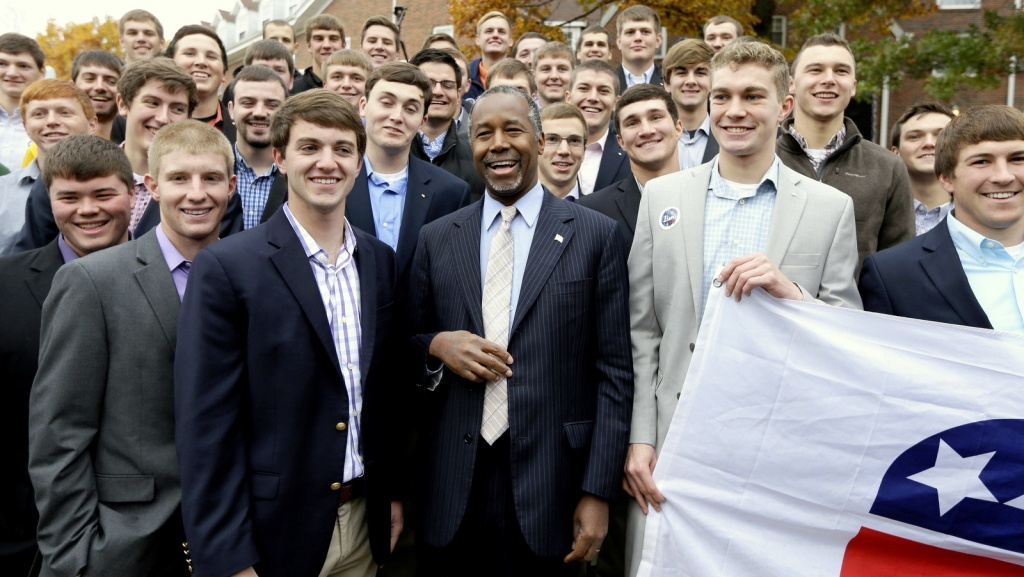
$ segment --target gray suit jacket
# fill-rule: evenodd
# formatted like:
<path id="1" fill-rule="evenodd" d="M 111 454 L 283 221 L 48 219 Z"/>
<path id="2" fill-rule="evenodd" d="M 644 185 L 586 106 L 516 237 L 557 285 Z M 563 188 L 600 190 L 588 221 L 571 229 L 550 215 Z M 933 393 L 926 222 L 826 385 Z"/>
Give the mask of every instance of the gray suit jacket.
<path id="1" fill-rule="evenodd" d="M 630 285 L 630 313 L 635 385 L 630 442 L 654 445 L 660 451 L 672 419 L 694 349 L 699 325 L 703 294 L 703 251 L 705 206 L 713 162 L 649 181 L 640 203 L 634 240 L 628 262 Z M 853 203 L 847 195 L 781 165 L 777 194 L 765 254 L 791 280 L 799 285 L 806 300 L 861 310 L 862 305 L 854 275 L 858 259 Z M 626 562 L 630 575 L 636 574 L 642 548 L 645 517 L 632 499 L 628 517 Z M 679 209 L 679 222 L 666 230 L 660 226 L 660 216 L 669 206 Z"/>
<path id="2" fill-rule="evenodd" d="M 40 516 L 38 540 L 43 560 L 41 575 L 73 576 L 86 569 L 90 575 L 146 576 L 152 568 L 154 535 L 176 511 L 180 502 L 180 477 L 174 441 L 173 372 L 179 297 L 153 230 L 137 240 L 71 262 L 60 268 L 43 307 L 39 366 L 30 397 L 29 471 Z"/>

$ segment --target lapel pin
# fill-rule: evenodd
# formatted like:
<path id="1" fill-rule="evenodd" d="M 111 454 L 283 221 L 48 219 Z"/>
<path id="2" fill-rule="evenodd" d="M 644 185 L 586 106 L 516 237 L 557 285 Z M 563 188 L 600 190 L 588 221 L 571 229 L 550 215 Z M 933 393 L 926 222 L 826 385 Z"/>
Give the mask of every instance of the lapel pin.
<path id="1" fill-rule="evenodd" d="M 563 237 L 559 234 L 556 234 L 554 238 L 554 240 L 560 243 L 564 242 L 563 241 Z"/>
<path id="2" fill-rule="evenodd" d="M 422 193 L 421 192 L 421 196 L 424 198 L 426 198 L 426 195 Z"/>

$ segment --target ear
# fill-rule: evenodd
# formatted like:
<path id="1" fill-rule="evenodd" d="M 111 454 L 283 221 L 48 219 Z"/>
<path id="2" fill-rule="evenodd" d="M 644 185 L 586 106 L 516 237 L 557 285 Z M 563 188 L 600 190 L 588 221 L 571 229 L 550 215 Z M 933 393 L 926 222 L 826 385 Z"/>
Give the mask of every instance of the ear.
<path id="1" fill-rule="evenodd" d="M 158 189 L 157 181 L 149 174 L 144 175 L 144 181 L 145 185 L 150 192 L 152 196 L 153 200 L 159 203 L 160 199 L 160 195 Z M 134 202 L 134 196 L 133 198 L 133 204 Z"/>
<path id="2" fill-rule="evenodd" d="M 229 101 L 228 106 L 228 111 L 229 115 L 232 120 L 236 120 L 235 119 L 233 112 L 234 107 L 234 103 L 233 101 Z"/>
<path id="3" fill-rule="evenodd" d="M 280 173 L 287 176 L 284 160 L 285 160 L 285 156 L 276 148 L 272 148 L 272 152 L 274 161 Z"/>
<path id="4" fill-rule="evenodd" d="M 778 123 L 780 123 L 788 117 L 792 113 L 794 106 L 795 101 L 793 96 L 791 94 L 787 94 L 783 99 L 782 104 L 782 109 L 780 115 L 778 119 Z"/>
<path id="5" fill-rule="evenodd" d="M 94 135 L 98 127 L 98 120 L 95 116 L 89 120 L 89 124 L 88 133 L 90 135 Z"/>
<path id="6" fill-rule="evenodd" d="M 119 113 L 119 115 L 123 116 L 127 116 L 129 109 L 125 102 L 120 94 L 116 94 L 116 101 Z"/>
<path id="7" fill-rule="evenodd" d="M 235 174 L 231 174 L 229 181 L 229 198 L 235 193 L 237 185 L 237 177 Z"/>
<path id="8" fill-rule="evenodd" d="M 899 148 L 896 146 L 892 146 L 891 148 L 891 152 L 895 154 L 896 156 L 900 156 L 899 152 Z"/>
<path id="9" fill-rule="evenodd" d="M 947 176 L 943 174 L 938 174 L 937 176 L 940 183 L 944 190 L 954 196 L 954 201 L 955 203 L 954 184 L 954 179 Z"/>

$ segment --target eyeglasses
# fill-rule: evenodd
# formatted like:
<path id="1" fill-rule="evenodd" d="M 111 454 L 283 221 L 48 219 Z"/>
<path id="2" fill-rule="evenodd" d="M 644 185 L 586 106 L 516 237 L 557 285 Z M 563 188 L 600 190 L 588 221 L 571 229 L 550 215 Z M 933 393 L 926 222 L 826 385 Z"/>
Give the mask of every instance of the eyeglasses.
<path id="1" fill-rule="evenodd" d="M 457 90 L 457 85 L 455 81 L 447 80 L 442 81 L 438 82 L 439 81 L 430 80 L 432 89 L 440 84 L 443 90 L 447 92 L 451 92 Z"/>
<path id="2" fill-rule="evenodd" d="M 545 137 L 545 145 L 556 148 L 559 147 L 563 140 L 567 142 L 570 148 L 582 148 L 585 144 L 585 140 L 583 137 L 576 135 L 565 137 L 555 134 L 547 134 Z"/>

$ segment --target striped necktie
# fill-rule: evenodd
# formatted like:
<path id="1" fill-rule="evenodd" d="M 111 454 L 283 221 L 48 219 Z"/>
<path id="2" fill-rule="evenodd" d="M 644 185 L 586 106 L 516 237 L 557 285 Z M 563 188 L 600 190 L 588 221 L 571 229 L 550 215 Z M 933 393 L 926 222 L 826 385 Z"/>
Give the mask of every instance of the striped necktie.
<path id="1" fill-rule="evenodd" d="M 502 223 L 491 242 L 483 293 L 482 308 L 485 332 L 485 338 L 503 348 L 507 347 L 510 322 L 513 269 L 513 236 L 510 225 L 517 211 L 516 207 L 512 206 L 501 209 Z M 486 382 L 481 433 L 488 444 L 493 444 L 508 428 L 508 408 L 507 379 L 503 374 L 496 380 Z"/>

